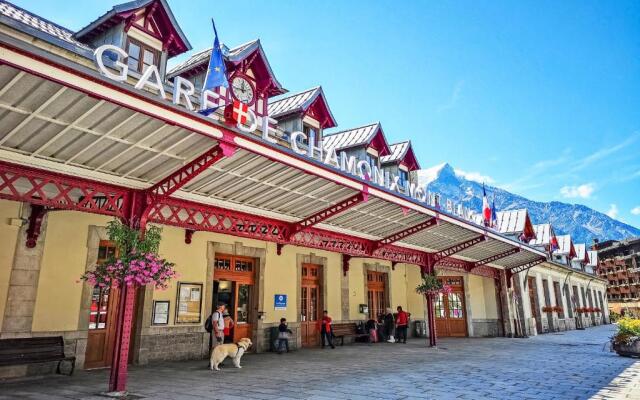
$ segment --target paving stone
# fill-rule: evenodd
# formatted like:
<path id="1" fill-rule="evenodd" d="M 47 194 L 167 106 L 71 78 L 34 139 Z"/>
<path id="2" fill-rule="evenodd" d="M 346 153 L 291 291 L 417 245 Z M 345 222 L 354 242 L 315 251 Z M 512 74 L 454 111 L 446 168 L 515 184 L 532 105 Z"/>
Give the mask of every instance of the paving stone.
<path id="1" fill-rule="evenodd" d="M 209 372 L 204 361 L 158 362 L 143 367 L 131 366 L 128 386 L 130 393 L 149 399 L 265 399 L 480 399 L 484 398 L 545 399 L 640 399 L 640 361 L 621 357 L 604 350 L 604 344 L 612 334 L 614 326 L 600 326 L 581 331 L 573 331 L 557 335 L 542 335 L 526 339 L 491 338 L 483 339 L 441 339 L 438 349 L 426 349 L 424 340 L 412 340 L 405 347 L 383 344 L 370 346 L 355 344 L 332 350 L 309 349 L 284 355 L 266 354 L 248 354 L 243 359 L 243 369 L 236 369 L 227 361 L 221 371 Z M 71 377 L 51 376 L 41 380 L 9 383 L 0 381 L 0 400 L 57 398 L 105 400 L 100 394 L 107 390 L 108 370 L 95 371 L 78 371 Z"/>

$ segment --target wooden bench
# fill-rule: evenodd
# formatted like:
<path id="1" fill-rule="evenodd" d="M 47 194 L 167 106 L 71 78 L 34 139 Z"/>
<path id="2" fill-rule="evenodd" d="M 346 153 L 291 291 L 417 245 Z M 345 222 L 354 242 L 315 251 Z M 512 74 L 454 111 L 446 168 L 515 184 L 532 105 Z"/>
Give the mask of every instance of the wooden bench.
<path id="1" fill-rule="evenodd" d="M 63 361 L 67 361 L 71 362 L 71 369 L 68 375 L 73 373 L 75 366 L 75 357 L 67 357 L 64 353 L 64 341 L 61 336 L 45 337 L 26 338 L 4 339 L 0 339 L 0 366 L 4 366 L 19 365 L 33 363 L 58 362 L 56 373 L 61 374 L 60 365 Z"/>
<path id="2" fill-rule="evenodd" d="M 361 337 L 367 337 L 370 335 L 367 333 L 357 333 L 357 327 L 356 323 L 339 323 L 332 325 L 333 337 L 342 339 L 340 345 L 343 346 L 344 344 L 344 340 L 345 336 L 350 336 L 358 338 Z"/>

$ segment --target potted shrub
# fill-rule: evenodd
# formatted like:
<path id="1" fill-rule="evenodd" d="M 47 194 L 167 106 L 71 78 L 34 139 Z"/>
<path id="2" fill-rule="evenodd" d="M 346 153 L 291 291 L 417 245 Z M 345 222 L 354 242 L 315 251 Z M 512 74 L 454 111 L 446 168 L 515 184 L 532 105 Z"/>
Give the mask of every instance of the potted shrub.
<path id="1" fill-rule="evenodd" d="M 640 319 L 639 319 L 625 317 L 618 320 L 618 325 L 616 334 L 611 338 L 612 347 L 619 355 L 629 357 L 640 357 Z"/>

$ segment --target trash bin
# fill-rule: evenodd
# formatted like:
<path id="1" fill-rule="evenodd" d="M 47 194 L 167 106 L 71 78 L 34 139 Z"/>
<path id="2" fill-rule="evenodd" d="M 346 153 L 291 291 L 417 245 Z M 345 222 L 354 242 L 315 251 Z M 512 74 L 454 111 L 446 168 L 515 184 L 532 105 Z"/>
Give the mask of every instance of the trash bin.
<path id="1" fill-rule="evenodd" d="M 277 341 L 279 333 L 279 330 L 277 326 L 275 326 L 270 328 L 270 351 L 274 352 L 277 351 Z"/>
<path id="2" fill-rule="evenodd" d="M 426 321 L 421 320 L 417 320 L 416 322 L 415 320 L 415 336 L 423 338 L 427 337 L 427 334 Z"/>

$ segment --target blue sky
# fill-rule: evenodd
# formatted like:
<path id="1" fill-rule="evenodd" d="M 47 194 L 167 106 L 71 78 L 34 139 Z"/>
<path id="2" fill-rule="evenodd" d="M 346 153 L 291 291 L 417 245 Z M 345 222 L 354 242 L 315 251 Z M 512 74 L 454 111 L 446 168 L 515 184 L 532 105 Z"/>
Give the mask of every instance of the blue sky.
<path id="1" fill-rule="evenodd" d="M 215 18 L 221 41 L 232 46 L 259 37 L 278 79 L 292 92 L 322 84 L 340 128 L 348 128 L 380 120 L 390 142 L 411 139 L 423 168 L 444 162 L 495 185 L 536 200 L 582 203 L 640 228 L 640 1 L 425 2 L 303 1 L 168 1 L 195 51 L 212 45 L 210 18 Z M 118 1 L 72 0 L 64 1 L 15 1 L 21 6 L 77 31 Z"/>

